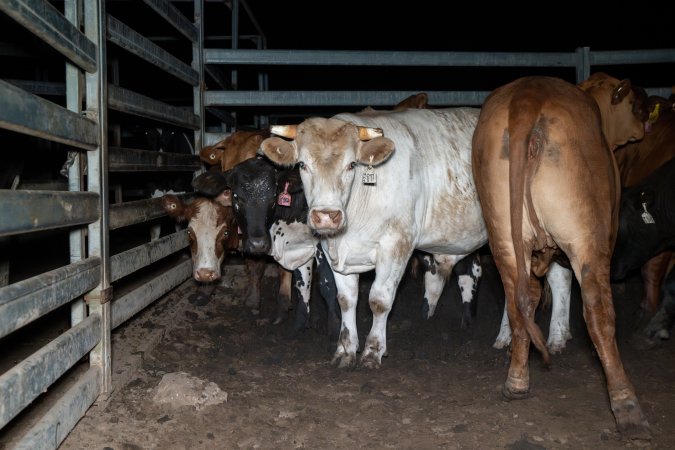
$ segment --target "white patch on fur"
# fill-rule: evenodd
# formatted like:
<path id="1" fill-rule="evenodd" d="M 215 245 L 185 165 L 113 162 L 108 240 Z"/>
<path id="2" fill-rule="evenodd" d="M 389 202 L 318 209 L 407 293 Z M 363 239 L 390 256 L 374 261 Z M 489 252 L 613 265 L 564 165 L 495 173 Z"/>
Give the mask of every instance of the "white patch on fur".
<path id="1" fill-rule="evenodd" d="M 511 330 L 508 317 L 506 306 L 505 306 L 498 336 L 495 341 L 493 347 L 497 349 L 501 349 L 505 348 L 509 346 L 511 341 Z"/>
<path id="2" fill-rule="evenodd" d="M 201 269 L 213 270 L 220 278 L 221 271 L 220 267 L 224 257 L 224 253 L 217 259 L 215 245 L 218 234 L 223 232 L 224 223 L 218 226 L 217 222 L 218 218 L 218 211 L 216 205 L 210 202 L 203 202 L 198 211 L 189 221 L 189 227 L 192 229 L 197 240 L 197 254 L 193 255 L 194 261 L 194 273 Z"/>
<path id="3" fill-rule="evenodd" d="M 465 275 L 458 275 L 458 284 L 460 288 L 461 295 L 463 303 L 471 303 L 473 298 L 474 280 L 471 276 Z"/>
<path id="4" fill-rule="evenodd" d="M 310 261 L 313 261 L 318 241 L 312 234 L 311 229 L 306 224 L 299 222 L 288 223 L 283 221 L 277 221 L 270 227 L 270 235 L 272 239 L 272 246 L 269 254 L 283 267 L 288 270 L 294 270 Z"/>

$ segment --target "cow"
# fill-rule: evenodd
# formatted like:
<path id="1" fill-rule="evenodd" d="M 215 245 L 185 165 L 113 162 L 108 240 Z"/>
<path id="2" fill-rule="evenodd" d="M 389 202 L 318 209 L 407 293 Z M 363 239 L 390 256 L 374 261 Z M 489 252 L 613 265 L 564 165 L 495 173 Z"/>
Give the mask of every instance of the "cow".
<path id="1" fill-rule="evenodd" d="M 510 364 L 502 392 L 506 399 L 519 399 L 529 396 L 529 350 L 531 341 L 540 352 L 546 365 L 551 361 L 542 333 L 534 321 L 534 312 L 540 299 L 541 287 L 537 277 L 544 275 L 553 261 L 568 261 L 580 286 L 587 328 L 605 372 L 610 403 L 619 431 L 627 436 L 649 437 L 649 425 L 621 361 L 615 337 L 615 320 L 609 276 L 611 257 L 617 234 L 620 190 L 620 181 L 612 150 L 626 142 L 640 139 L 644 136 L 643 119 L 633 112 L 634 95 L 629 80 L 618 80 L 603 73 L 596 73 L 578 86 L 558 78 L 542 76 L 522 77 L 495 90 L 485 99 L 472 140 L 472 169 L 489 237 L 489 244 L 505 290 L 508 316 L 513 335 Z"/>
<path id="2" fill-rule="evenodd" d="M 187 222 L 187 230 L 193 264 L 193 276 L 196 281 L 206 283 L 218 280 L 221 276 L 221 266 L 227 252 L 237 250 L 239 242 L 237 227 L 231 206 L 227 206 L 228 200 L 223 198 L 215 199 L 199 196 L 190 202 L 185 202 L 178 196 L 171 194 L 162 196 L 162 205 L 167 214 L 178 222 Z"/>
<path id="3" fill-rule="evenodd" d="M 617 242 L 612 256 L 611 275 L 613 280 L 620 280 L 626 277 L 629 272 L 640 267 L 649 260 L 665 251 L 671 251 L 675 246 L 675 177 L 675 158 L 672 159 L 657 169 L 642 182 L 629 188 L 624 189 L 621 196 L 621 201 Z M 665 274 L 669 261 L 666 261 Z"/>
<path id="4" fill-rule="evenodd" d="M 262 129 L 260 130 L 239 130 L 235 132 L 211 146 L 207 146 L 203 147 L 199 154 L 200 158 L 205 164 L 215 167 L 219 167 L 221 172 L 229 170 L 239 163 L 247 159 L 255 157 L 262 140 L 270 135 L 268 129 Z"/>
<path id="5" fill-rule="evenodd" d="M 442 274 L 450 273 L 457 262 L 487 243 L 487 235 L 474 186 L 470 163 L 470 140 L 480 109 L 466 107 L 439 109 L 407 109 L 399 111 L 370 111 L 365 114 L 342 113 L 330 118 L 310 117 L 298 125 L 271 126 L 272 136 L 261 143 L 261 151 L 276 164 L 288 167 L 298 164 L 309 208 L 308 225 L 320 236 L 322 248 L 334 274 L 342 320 L 341 330 L 332 362 L 340 368 L 355 367 L 378 368 L 387 350 L 386 325 L 399 283 L 414 249 L 432 254 L 439 270 L 426 276 L 425 282 L 431 278 L 441 289 L 428 287 L 426 296 L 439 296 L 445 281 Z M 356 325 L 359 274 L 375 269 L 375 277 L 369 293 L 369 304 L 374 317 L 358 364 L 356 357 L 359 341 Z"/>
<path id="6" fill-rule="evenodd" d="M 309 304 L 314 261 L 321 263 L 322 259 L 317 248 L 318 240 L 306 224 L 307 206 L 302 185 L 297 168 L 278 170 L 266 158 L 260 157 L 244 160 L 225 173 L 207 172 L 197 177 L 193 183 L 195 190 L 213 196 L 230 189 L 235 217 L 243 238 L 243 252 L 254 256 L 271 255 L 285 270 L 293 273 L 299 300 L 296 312 L 296 330 L 309 327 Z M 320 289 L 327 303 L 328 317 L 328 335 L 336 339 L 339 331 L 339 319 L 335 297 L 331 294 L 332 274 L 319 268 L 321 275 Z M 284 320 L 291 305 L 291 285 L 280 287 L 274 324 L 279 324 Z M 282 284 L 291 278 L 280 279 Z M 258 308 L 259 304 L 247 304 Z"/>
<path id="7" fill-rule="evenodd" d="M 646 131 L 644 139 L 635 143 L 629 143 L 619 148 L 615 153 L 620 172 L 623 187 L 631 187 L 641 182 L 656 169 L 663 165 L 667 161 L 675 157 L 675 110 L 673 110 L 674 94 L 669 100 L 656 96 L 649 97 L 648 105 L 650 112 L 649 118 L 646 124 Z M 641 302 L 641 309 L 648 313 L 654 313 L 658 307 L 662 283 L 668 266 L 674 254 L 670 249 L 654 256 L 642 265 L 641 272 L 644 288 L 643 298 Z"/>

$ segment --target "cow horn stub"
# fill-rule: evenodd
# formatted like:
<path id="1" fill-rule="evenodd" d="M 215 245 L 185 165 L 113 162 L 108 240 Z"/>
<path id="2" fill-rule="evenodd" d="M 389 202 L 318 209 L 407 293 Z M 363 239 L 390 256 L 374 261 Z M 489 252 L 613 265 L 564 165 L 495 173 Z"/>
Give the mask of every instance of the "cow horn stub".
<path id="1" fill-rule="evenodd" d="M 611 104 L 614 105 L 621 103 L 631 90 L 631 84 L 629 79 L 623 79 L 617 87 L 613 91 Z"/>
<path id="2" fill-rule="evenodd" d="M 297 134 L 297 125 L 275 125 L 270 127 L 270 133 L 276 135 L 290 139 L 295 139 Z"/>
<path id="3" fill-rule="evenodd" d="M 380 128 L 374 128 L 358 126 L 359 134 L 359 139 L 363 141 L 367 141 L 379 137 L 383 137 L 383 130 Z"/>

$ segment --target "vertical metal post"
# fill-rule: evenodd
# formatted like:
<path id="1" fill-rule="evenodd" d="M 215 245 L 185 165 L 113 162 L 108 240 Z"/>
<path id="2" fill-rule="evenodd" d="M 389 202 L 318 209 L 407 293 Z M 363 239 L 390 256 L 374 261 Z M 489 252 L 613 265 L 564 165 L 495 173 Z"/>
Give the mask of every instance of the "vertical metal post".
<path id="1" fill-rule="evenodd" d="M 101 383 L 102 395 L 111 392 L 111 329 L 110 302 L 112 295 L 110 282 L 108 221 L 109 217 L 108 190 L 108 170 L 107 115 L 106 28 L 105 0 L 91 0 L 84 3 L 85 29 L 86 36 L 97 44 L 97 73 L 86 73 L 86 114 L 99 123 L 99 145 L 96 151 L 88 152 L 88 191 L 99 192 L 100 202 L 100 215 L 99 220 L 89 225 L 89 256 L 99 256 L 101 261 L 101 275 L 100 284 L 92 291 L 85 295 L 90 314 L 101 314 L 101 340 L 90 354 L 90 365 L 99 367 L 102 378 Z"/>
<path id="2" fill-rule="evenodd" d="M 83 84 L 81 73 L 78 67 L 67 62 L 65 67 L 66 73 L 66 108 L 79 114 L 82 108 Z M 83 156 L 81 151 L 69 153 L 69 158 L 73 158 L 72 164 L 68 169 L 68 181 L 69 191 L 83 191 L 83 185 L 82 166 Z M 70 254 L 70 262 L 73 263 L 82 260 L 85 256 L 85 237 L 83 228 L 79 228 L 69 232 Z M 82 15 L 82 0 L 65 0 L 64 5 L 64 16 L 79 29 Z M 86 306 L 83 298 L 78 298 L 71 303 L 71 327 L 84 320 L 86 314 Z"/>
<path id="3" fill-rule="evenodd" d="M 194 136 L 195 143 L 194 148 L 195 154 L 199 154 L 199 152 L 202 148 L 204 140 L 205 125 L 205 116 L 203 102 L 204 78 L 204 64 L 203 60 L 204 38 L 203 4 L 203 0 L 194 0 L 194 23 L 198 31 L 198 36 L 197 41 L 192 43 L 193 58 L 192 61 L 192 68 L 198 72 L 199 76 L 199 84 L 193 88 L 193 95 L 194 99 L 193 103 L 194 109 L 194 113 L 200 117 L 200 129 L 195 131 Z"/>
<path id="4" fill-rule="evenodd" d="M 577 58 L 576 71 L 576 80 L 577 84 L 589 78 L 591 73 L 590 72 L 590 47 L 580 47 L 576 49 Z"/>

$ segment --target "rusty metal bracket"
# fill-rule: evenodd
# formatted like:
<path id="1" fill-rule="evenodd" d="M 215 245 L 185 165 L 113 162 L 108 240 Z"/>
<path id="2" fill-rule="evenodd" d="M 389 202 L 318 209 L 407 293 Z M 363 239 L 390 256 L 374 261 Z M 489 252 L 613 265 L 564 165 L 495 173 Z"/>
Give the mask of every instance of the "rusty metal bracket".
<path id="1" fill-rule="evenodd" d="M 113 297 L 113 290 L 112 286 L 107 288 L 99 291 L 93 291 L 85 295 L 84 299 L 87 304 L 94 303 L 98 303 L 103 304 L 107 303 L 111 301 Z"/>

